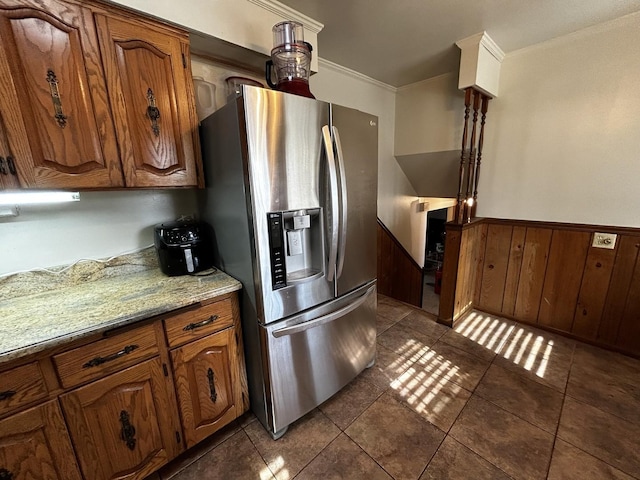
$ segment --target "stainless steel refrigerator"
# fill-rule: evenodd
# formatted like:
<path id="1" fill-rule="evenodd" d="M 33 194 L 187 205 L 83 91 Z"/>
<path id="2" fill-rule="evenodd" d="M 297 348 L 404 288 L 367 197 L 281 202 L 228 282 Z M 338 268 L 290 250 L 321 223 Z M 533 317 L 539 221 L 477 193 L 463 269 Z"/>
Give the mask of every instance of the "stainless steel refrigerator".
<path id="1" fill-rule="evenodd" d="M 245 86 L 235 99 L 203 121 L 200 130 L 207 187 L 200 195 L 200 215 L 213 226 L 217 266 L 243 283 L 241 311 L 250 400 L 253 412 L 275 439 L 281 436 L 290 424 L 329 398 L 374 362 L 376 330 L 376 225 L 377 173 L 377 117 L 344 107 L 280 92 Z"/>

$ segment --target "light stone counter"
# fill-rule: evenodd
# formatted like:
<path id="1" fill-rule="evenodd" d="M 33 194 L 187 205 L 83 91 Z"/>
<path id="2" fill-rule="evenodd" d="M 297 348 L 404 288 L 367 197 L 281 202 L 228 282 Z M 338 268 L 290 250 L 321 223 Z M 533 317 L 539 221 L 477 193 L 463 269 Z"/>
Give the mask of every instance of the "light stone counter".
<path id="1" fill-rule="evenodd" d="M 81 338 L 177 309 L 241 289 L 241 285 L 238 281 L 219 271 L 206 276 L 190 276 L 168 277 L 159 270 L 152 248 L 140 254 L 120 257 L 104 262 L 82 262 L 59 274 L 37 271 L 0 278 L 0 364 Z"/>

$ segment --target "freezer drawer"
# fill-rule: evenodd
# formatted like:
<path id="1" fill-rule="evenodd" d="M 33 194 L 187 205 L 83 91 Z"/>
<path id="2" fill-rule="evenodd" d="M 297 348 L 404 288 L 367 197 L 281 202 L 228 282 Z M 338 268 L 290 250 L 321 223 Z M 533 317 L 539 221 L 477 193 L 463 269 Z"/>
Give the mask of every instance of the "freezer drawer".
<path id="1" fill-rule="evenodd" d="M 267 346 L 268 375 L 271 380 L 267 396 L 271 417 L 267 421 L 273 433 L 278 432 L 332 396 L 359 374 L 365 367 L 373 362 L 375 355 L 376 325 L 376 286 L 374 281 L 348 295 L 291 319 L 270 325 L 263 329 Z"/>

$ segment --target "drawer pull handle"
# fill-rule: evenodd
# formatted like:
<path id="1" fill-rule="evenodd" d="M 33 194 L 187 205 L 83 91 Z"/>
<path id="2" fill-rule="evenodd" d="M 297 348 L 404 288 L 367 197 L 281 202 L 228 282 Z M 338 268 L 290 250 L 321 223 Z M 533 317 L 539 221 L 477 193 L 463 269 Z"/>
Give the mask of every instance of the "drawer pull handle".
<path id="1" fill-rule="evenodd" d="M 182 331 L 188 331 L 196 329 L 210 324 L 219 318 L 218 315 L 212 315 L 207 319 L 200 322 L 195 323 L 191 323 L 184 327 Z"/>
<path id="2" fill-rule="evenodd" d="M 211 401 L 215 403 L 217 400 L 217 393 L 215 388 L 214 373 L 213 371 L 210 367 L 207 371 L 207 376 L 209 384 L 210 391 L 210 395 Z"/>
<path id="3" fill-rule="evenodd" d="M 83 368 L 89 368 L 99 366 L 107 362 L 117 359 L 122 356 L 129 354 L 139 347 L 138 345 L 128 345 L 121 350 L 113 354 L 109 355 L 105 357 L 97 357 L 89 361 L 83 365 Z"/>
<path id="4" fill-rule="evenodd" d="M 17 170 L 15 165 L 14 160 L 12 156 L 7 156 L 6 160 L 9 171 L 12 175 L 17 175 Z"/>
<path id="5" fill-rule="evenodd" d="M 127 446 L 130 450 L 134 450 L 136 445 L 135 432 L 136 434 L 135 428 L 130 422 L 130 415 L 126 410 L 122 410 L 120 414 L 120 422 L 122 426 L 121 433 L 121 440 L 125 442 Z"/>
<path id="6" fill-rule="evenodd" d="M 60 128 L 64 128 L 67 123 L 67 116 L 63 112 L 61 99 L 59 91 L 58 82 L 55 72 L 50 69 L 47 72 L 46 80 L 49 85 L 51 98 L 53 103 L 55 113 L 54 117 L 56 120 Z"/>
<path id="7" fill-rule="evenodd" d="M 159 118 L 160 120 L 160 111 L 156 104 L 155 96 L 153 90 L 149 87 L 147 91 L 147 102 L 148 100 L 147 115 L 151 122 L 151 128 L 155 136 L 158 137 L 160 133 L 160 129 L 158 123 Z"/>
<path id="8" fill-rule="evenodd" d="M 13 473 L 3 468 L 1 468 L 0 471 L 0 480 L 12 480 L 14 476 Z"/>
<path id="9" fill-rule="evenodd" d="M 15 395 L 17 393 L 16 392 L 12 390 L 10 390 L 6 391 L 0 392 L 0 401 L 9 399 Z M 1 480 L 1 476 L 0 479 Z"/>
<path id="10" fill-rule="evenodd" d="M 4 157 L 0 157 L 0 173 L 4 175 L 8 175 L 9 173 L 7 167 L 5 167 L 5 161 Z"/>

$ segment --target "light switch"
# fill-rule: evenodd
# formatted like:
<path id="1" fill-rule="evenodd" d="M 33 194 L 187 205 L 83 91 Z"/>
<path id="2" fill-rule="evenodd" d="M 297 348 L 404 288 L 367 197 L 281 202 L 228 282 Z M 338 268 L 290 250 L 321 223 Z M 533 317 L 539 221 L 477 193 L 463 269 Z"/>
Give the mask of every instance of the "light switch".
<path id="1" fill-rule="evenodd" d="M 595 232 L 593 237 L 592 246 L 598 248 L 611 249 L 615 249 L 615 245 L 617 237 L 617 234 Z"/>

